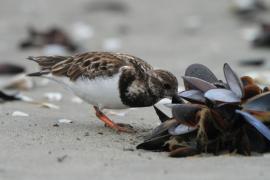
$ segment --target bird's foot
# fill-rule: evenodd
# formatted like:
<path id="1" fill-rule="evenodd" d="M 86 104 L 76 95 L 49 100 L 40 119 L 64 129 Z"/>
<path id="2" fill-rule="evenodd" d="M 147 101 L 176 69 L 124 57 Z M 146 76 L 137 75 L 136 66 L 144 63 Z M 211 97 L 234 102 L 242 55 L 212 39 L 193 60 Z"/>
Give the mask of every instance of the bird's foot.
<path id="1" fill-rule="evenodd" d="M 120 123 L 116 123 L 114 122 L 110 119 L 102 112 L 96 107 L 94 105 L 95 112 L 96 110 L 96 115 L 99 119 L 105 123 L 105 126 L 109 127 L 116 130 L 118 132 L 134 133 L 136 132 L 131 125 Z"/>
<path id="2" fill-rule="evenodd" d="M 129 124 L 121 123 L 114 123 L 116 124 L 112 127 L 111 128 L 116 130 L 118 132 L 134 133 L 136 132 L 133 127 Z M 105 126 L 108 127 L 109 127 L 108 124 L 105 123 Z"/>

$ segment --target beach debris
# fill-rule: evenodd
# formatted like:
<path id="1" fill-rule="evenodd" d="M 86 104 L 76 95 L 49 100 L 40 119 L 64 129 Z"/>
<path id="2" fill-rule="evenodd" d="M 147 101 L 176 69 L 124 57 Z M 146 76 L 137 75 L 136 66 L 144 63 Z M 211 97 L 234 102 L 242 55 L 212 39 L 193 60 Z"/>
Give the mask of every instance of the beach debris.
<path id="1" fill-rule="evenodd" d="M 268 23 L 261 23 L 260 26 L 260 30 L 257 34 L 256 36 L 251 42 L 254 47 L 270 47 L 270 24 Z"/>
<path id="2" fill-rule="evenodd" d="M 21 49 L 36 48 L 43 48 L 47 46 L 48 46 L 47 53 L 51 54 L 52 51 L 59 51 L 60 47 L 64 48 L 67 51 L 72 53 L 78 50 L 78 47 L 71 39 L 61 28 L 57 27 L 52 27 L 45 31 L 40 31 L 32 27 L 31 26 L 28 30 L 28 38 L 27 38 L 21 42 L 19 46 L 20 46 Z"/>
<path id="3" fill-rule="evenodd" d="M 53 123 L 53 127 L 59 127 L 59 124 L 55 123 L 54 125 Z"/>
<path id="4" fill-rule="evenodd" d="M 48 92 L 43 95 L 47 98 L 45 99 L 48 99 L 50 101 L 61 101 L 63 96 L 62 95 L 61 93 L 57 92 Z"/>
<path id="5" fill-rule="evenodd" d="M 260 85 L 261 86 L 268 86 L 270 83 L 270 71 L 268 70 L 262 70 L 260 71 L 252 71 L 245 74 L 247 76 L 249 76 L 253 78 L 254 82 Z"/>
<path id="6" fill-rule="evenodd" d="M 161 124 L 153 130 L 151 134 L 146 137 L 145 141 L 137 146 L 138 149 L 142 149 L 154 151 L 169 151 L 171 157 L 184 157 L 204 153 L 210 153 L 216 155 L 227 153 L 236 153 L 244 155 L 251 155 L 254 153 L 264 153 L 270 151 L 270 91 L 259 87 L 251 77 L 245 76 L 239 78 L 229 65 L 226 63 L 223 68 L 225 78 L 225 82 L 218 79 L 206 66 L 199 64 L 192 64 L 187 68 L 183 77 L 185 87 L 185 91 L 179 92 L 177 96 L 185 101 L 166 105 L 172 110 L 172 117 L 168 116 L 156 107 L 155 108 L 157 114 L 160 119 Z"/>
<path id="7" fill-rule="evenodd" d="M 42 107 L 50 109 L 60 109 L 60 107 L 54 104 L 46 102 L 36 102 L 35 104 L 41 105 L 39 106 Z"/>
<path id="8" fill-rule="evenodd" d="M 85 132 L 84 135 L 85 136 L 89 136 L 90 135 L 89 132 Z"/>
<path id="9" fill-rule="evenodd" d="M 97 12 L 114 13 L 119 13 L 124 14 L 128 12 L 128 8 L 126 4 L 124 2 L 120 1 L 94 1 L 87 5 L 86 7 L 88 12 L 93 13 Z"/>
<path id="10" fill-rule="evenodd" d="M 268 8 L 263 0 L 234 0 L 232 4 L 232 10 L 237 14 L 243 16 L 253 15 L 253 14 L 267 10 Z"/>
<path id="11" fill-rule="evenodd" d="M 57 162 L 62 163 L 68 156 L 69 155 L 64 155 L 60 157 L 57 157 Z"/>
<path id="12" fill-rule="evenodd" d="M 83 103 L 83 100 L 80 98 L 76 96 L 71 98 L 71 102 L 79 104 Z"/>
<path id="13" fill-rule="evenodd" d="M 21 66 L 13 64 L 7 63 L 1 63 L 0 66 L 0 75 L 12 75 L 19 74 L 25 72 L 25 68 Z"/>
<path id="14" fill-rule="evenodd" d="M 15 94 L 10 95 L 0 90 L 0 102 L 13 101 L 18 100 L 22 100 Z"/>
<path id="15" fill-rule="evenodd" d="M 88 40 L 94 36 L 94 29 L 89 25 L 83 22 L 77 22 L 73 24 L 73 29 L 72 34 L 73 38 L 76 42 L 80 42 L 83 41 Z"/>
<path id="16" fill-rule="evenodd" d="M 23 90 L 29 90 L 33 88 L 35 84 L 34 83 L 32 79 L 24 74 L 20 74 L 6 78 L 1 79 L 0 84 L 0 89 L 6 89 Z"/>
<path id="17" fill-rule="evenodd" d="M 12 116 L 17 117 L 27 117 L 30 115 L 26 113 L 21 111 L 14 111 L 12 114 Z"/>
<path id="18" fill-rule="evenodd" d="M 103 45 L 103 50 L 108 51 L 116 51 L 120 49 L 122 45 L 122 43 L 120 39 L 116 38 L 112 37 L 114 38 L 108 38 L 104 40 Z"/>
<path id="19" fill-rule="evenodd" d="M 68 124 L 73 123 L 73 121 L 68 119 L 61 119 L 57 120 L 59 122 L 57 123 L 61 123 Z"/>
<path id="20" fill-rule="evenodd" d="M 243 66 L 254 66 L 259 67 L 264 65 L 266 60 L 264 59 L 266 58 L 249 58 L 241 60 L 240 61 L 240 65 Z"/>
<path id="21" fill-rule="evenodd" d="M 47 56 L 52 56 L 57 54 L 58 55 L 67 55 L 68 53 L 68 52 L 64 46 L 56 44 L 51 44 L 47 45 L 44 45 L 44 47 L 42 49 L 43 54 Z"/>
<path id="22" fill-rule="evenodd" d="M 18 93 L 20 94 L 16 94 L 16 98 L 17 98 L 22 101 L 32 103 L 34 102 L 34 99 L 28 96 L 22 95 L 24 94 Z"/>
<path id="23" fill-rule="evenodd" d="M 261 31 L 260 27 L 256 25 L 256 26 L 247 27 L 243 29 L 241 33 L 242 33 L 242 35 L 243 39 L 251 43 L 255 40 L 260 33 Z"/>

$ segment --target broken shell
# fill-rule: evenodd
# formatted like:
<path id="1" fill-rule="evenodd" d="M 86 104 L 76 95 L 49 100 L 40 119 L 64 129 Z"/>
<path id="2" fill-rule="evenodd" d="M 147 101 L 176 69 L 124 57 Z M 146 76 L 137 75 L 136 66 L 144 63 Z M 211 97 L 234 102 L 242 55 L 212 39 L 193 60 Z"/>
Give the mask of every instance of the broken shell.
<path id="1" fill-rule="evenodd" d="M 20 94 L 19 94 L 17 95 L 16 96 L 16 97 L 25 102 L 35 102 L 33 101 L 35 100 L 30 97 Z"/>
<path id="2" fill-rule="evenodd" d="M 17 75 L 13 77 L 3 81 L 2 83 L 1 81 L 0 88 L 1 88 L 21 90 L 28 90 L 33 88 L 34 87 L 34 83 L 30 77 L 28 77 L 24 74 L 21 74 Z"/>
<path id="3" fill-rule="evenodd" d="M 122 44 L 120 39 L 116 38 L 109 38 L 105 40 L 104 39 L 103 46 L 103 50 L 110 51 L 116 51 L 120 49 L 122 45 L 120 44 Z"/>
<path id="4" fill-rule="evenodd" d="M 62 98 L 62 94 L 58 92 L 47 92 L 49 93 L 45 93 L 44 96 L 50 101 L 60 101 Z"/>
<path id="5" fill-rule="evenodd" d="M 70 100 L 74 103 L 80 104 L 84 102 L 83 101 L 81 98 L 77 97 L 74 97 Z"/>
<path id="6" fill-rule="evenodd" d="M 73 121 L 68 119 L 60 119 L 59 118 L 58 123 L 64 123 L 68 124 L 73 123 Z"/>
<path id="7" fill-rule="evenodd" d="M 17 117 L 27 117 L 30 115 L 26 113 L 21 111 L 14 111 L 12 114 L 12 116 Z"/>
<path id="8" fill-rule="evenodd" d="M 41 107 L 43 107 L 51 109 L 60 109 L 60 107 L 56 105 L 51 103 L 43 102 L 44 103 L 39 103 Z"/>

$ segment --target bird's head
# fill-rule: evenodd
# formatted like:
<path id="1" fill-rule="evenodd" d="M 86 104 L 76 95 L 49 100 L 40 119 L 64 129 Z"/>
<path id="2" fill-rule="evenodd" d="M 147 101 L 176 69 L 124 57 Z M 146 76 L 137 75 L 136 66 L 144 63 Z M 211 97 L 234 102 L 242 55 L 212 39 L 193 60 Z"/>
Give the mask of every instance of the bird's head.
<path id="1" fill-rule="evenodd" d="M 153 71 L 153 76 L 150 81 L 151 81 L 152 86 L 156 86 L 152 89 L 157 89 L 160 98 L 171 98 L 177 94 L 178 86 L 178 82 L 176 77 L 171 73 L 167 71 L 158 69 Z"/>

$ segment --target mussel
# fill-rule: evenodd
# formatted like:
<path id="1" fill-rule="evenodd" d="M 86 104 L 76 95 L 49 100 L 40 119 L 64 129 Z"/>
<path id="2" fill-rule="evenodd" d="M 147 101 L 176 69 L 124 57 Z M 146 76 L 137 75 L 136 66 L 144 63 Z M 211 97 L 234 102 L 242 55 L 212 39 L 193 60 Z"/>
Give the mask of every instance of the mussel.
<path id="1" fill-rule="evenodd" d="M 184 157 L 204 153 L 212 153 L 216 155 L 226 152 L 235 152 L 245 155 L 250 155 L 254 152 L 259 153 L 263 153 L 269 151 L 270 147 L 270 93 L 266 89 L 268 88 L 261 89 L 251 77 L 245 76 L 239 78 L 229 65 L 225 63 L 223 69 L 226 82 L 219 80 L 209 68 L 200 64 L 193 64 L 188 67 L 183 78 L 185 86 L 185 91 L 178 93 L 179 104 L 174 102 L 170 105 L 166 105 L 171 109 L 173 117 L 169 117 L 156 107 L 154 107 L 160 119 L 161 123 L 144 142 L 138 145 L 138 148 L 150 150 L 164 150 L 169 151 L 171 157 Z"/>

